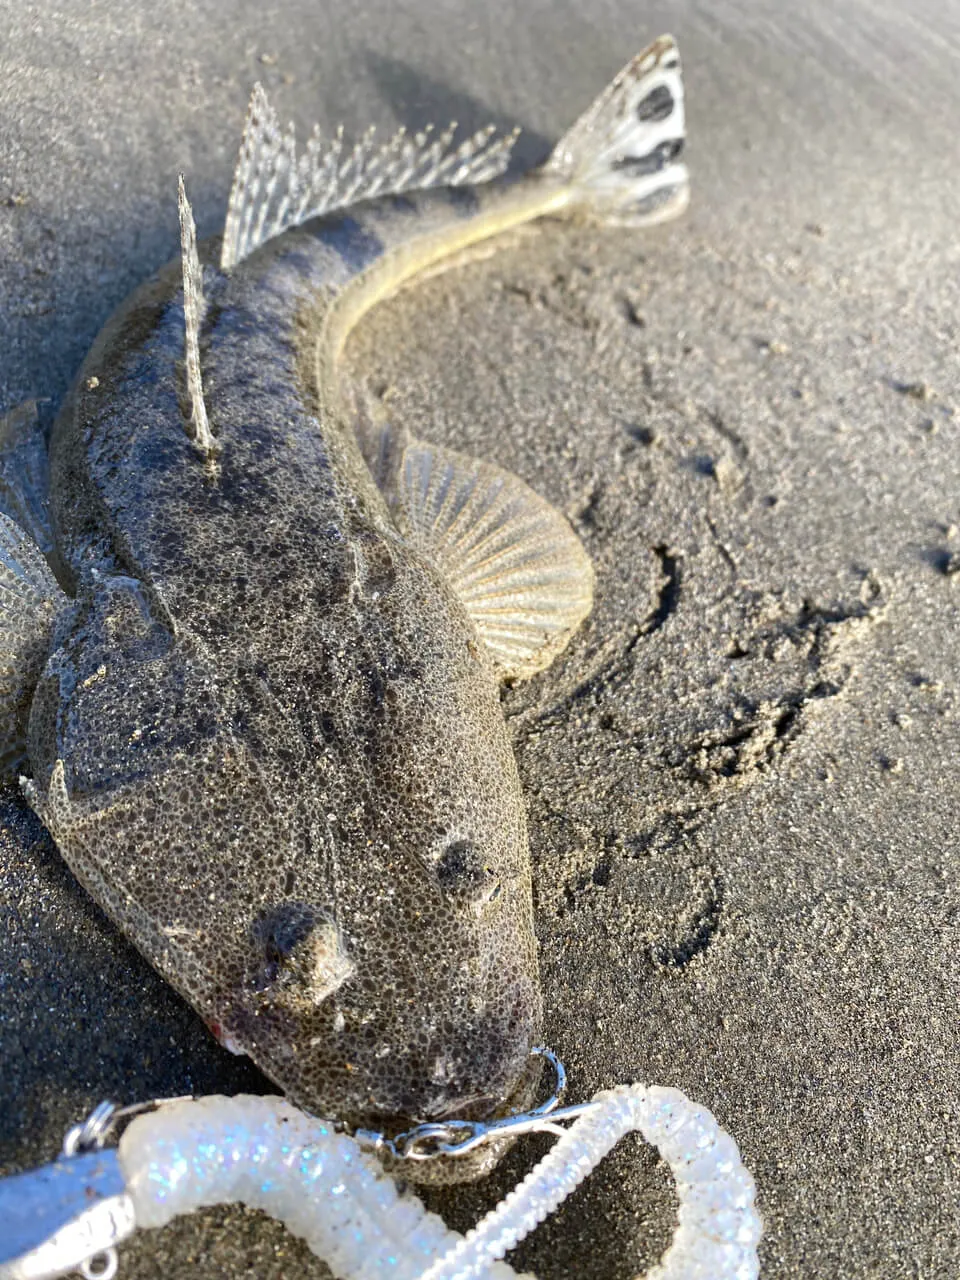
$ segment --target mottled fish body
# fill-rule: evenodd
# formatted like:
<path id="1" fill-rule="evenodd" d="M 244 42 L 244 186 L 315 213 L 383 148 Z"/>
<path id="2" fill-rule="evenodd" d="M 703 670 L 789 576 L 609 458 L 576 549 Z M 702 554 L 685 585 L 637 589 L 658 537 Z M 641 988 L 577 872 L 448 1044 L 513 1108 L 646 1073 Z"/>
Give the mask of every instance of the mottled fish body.
<path id="1" fill-rule="evenodd" d="M 632 62 L 536 172 L 520 182 L 475 185 L 503 168 L 509 148 L 484 136 L 459 152 L 421 137 L 352 155 L 313 142 L 299 162 L 259 90 L 254 96 L 223 243 L 196 249 L 191 215 L 181 186 L 183 261 L 140 289 L 110 322 L 94 346 L 50 443 L 50 528 L 24 529 L 0 516 L 0 624 L 11 660 L 0 696 L 8 759 L 18 760 L 26 794 L 82 883 L 230 1047 L 249 1054 L 296 1102 L 350 1124 L 392 1129 L 412 1121 L 496 1114 L 527 1099 L 535 1078 L 528 1057 L 540 1034 L 541 1012 L 523 799 L 497 692 L 502 679 L 522 679 L 552 662 L 591 606 L 592 569 L 565 519 L 509 472 L 425 441 L 375 408 L 344 379 L 338 361 L 349 332 L 370 307 L 431 264 L 547 212 L 643 225 L 673 214 L 686 204 L 681 77 L 674 43 L 665 37 Z"/>

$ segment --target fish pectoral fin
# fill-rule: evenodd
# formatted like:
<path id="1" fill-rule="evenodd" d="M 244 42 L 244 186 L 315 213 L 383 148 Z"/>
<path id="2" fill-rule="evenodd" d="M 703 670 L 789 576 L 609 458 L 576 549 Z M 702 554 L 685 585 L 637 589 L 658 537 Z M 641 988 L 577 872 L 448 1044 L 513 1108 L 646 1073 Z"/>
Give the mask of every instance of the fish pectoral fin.
<path id="1" fill-rule="evenodd" d="M 30 701 L 51 647 L 55 620 L 60 610 L 69 603 L 38 546 L 12 519 L 0 512 L 0 777 L 15 779 L 25 756 L 25 730 Z"/>
<path id="2" fill-rule="evenodd" d="M 502 679 L 525 679 L 548 666 L 563 649 L 592 606 L 594 577 L 591 563 L 576 534 L 562 514 L 511 472 L 446 448 L 409 438 L 386 494 L 405 537 L 440 569 L 468 612 Z"/>
<path id="3" fill-rule="evenodd" d="M 49 477 L 46 433 L 38 412 L 37 401 L 30 400 L 19 405 L 0 417 L 0 512 L 8 516 L 26 531 L 45 554 L 54 547 L 49 511 Z"/>

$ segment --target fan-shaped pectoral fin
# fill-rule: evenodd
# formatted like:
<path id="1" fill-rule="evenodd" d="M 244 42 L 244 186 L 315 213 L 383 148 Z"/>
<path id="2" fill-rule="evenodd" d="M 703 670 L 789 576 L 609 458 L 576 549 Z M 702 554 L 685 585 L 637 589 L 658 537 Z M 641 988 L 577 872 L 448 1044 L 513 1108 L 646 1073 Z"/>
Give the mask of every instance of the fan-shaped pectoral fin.
<path id="1" fill-rule="evenodd" d="M 527 678 L 550 665 L 591 609 L 594 571 L 584 548 L 565 517 L 515 475 L 495 465 L 408 436 L 400 453 L 384 445 L 383 454 L 389 461 L 378 477 L 404 535 L 439 567 L 465 607 L 503 679 Z"/>
<path id="2" fill-rule="evenodd" d="M 9 517 L 30 536 L 43 554 L 49 554 L 53 548 L 49 506 L 49 476 L 46 433 L 35 401 L 31 400 L 19 405 L 0 417 L 0 511 Z"/>
<path id="3" fill-rule="evenodd" d="M 15 779 L 25 758 L 26 721 L 31 699 L 51 647 L 56 616 L 70 602 L 57 582 L 44 556 L 31 537 L 10 518 L 0 512 L 0 777 Z"/>

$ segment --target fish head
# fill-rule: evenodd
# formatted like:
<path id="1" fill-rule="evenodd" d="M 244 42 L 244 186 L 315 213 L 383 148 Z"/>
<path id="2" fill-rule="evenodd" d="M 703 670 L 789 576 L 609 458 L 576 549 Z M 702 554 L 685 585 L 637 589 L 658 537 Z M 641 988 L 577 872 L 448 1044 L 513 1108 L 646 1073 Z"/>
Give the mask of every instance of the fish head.
<path id="1" fill-rule="evenodd" d="M 219 663 L 200 640 L 157 623 L 155 607 L 134 580 L 115 578 L 78 607 L 39 684 L 31 717 L 32 802 L 81 881 L 229 1048 L 249 1055 L 292 1099 L 315 1113 L 391 1134 L 428 1120 L 493 1118 L 528 1104 L 540 1072 L 530 1053 L 540 1036 L 541 1010 L 524 805 L 495 684 L 465 620 L 440 603 L 422 604 L 415 623 L 384 608 L 351 639 L 287 662 Z M 466 1161 L 456 1176 L 477 1176 L 480 1164 Z"/>
<path id="2" fill-rule="evenodd" d="M 542 1017 L 524 803 L 495 683 L 470 627 L 437 584 L 428 597 L 421 589 L 416 610 L 402 606 L 405 592 L 381 588 L 380 599 L 351 642 L 332 647 L 295 672 L 299 704 L 310 707 L 313 738 L 310 772 L 284 793 L 273 787 L 290 853 L 285 870 L 249 918 L 249 963 L 228 982 L 217 1021 L 222 1035 L 249 1054 L 299 1103 L 364 1127 L 394 1131 L 418 1122 L 457 1118 L 488 1119 L 525 1104 L 539 1072 L 529 1055 L 540 1035 Z M 350 633 L 344 618 L 337 633 Z"/>

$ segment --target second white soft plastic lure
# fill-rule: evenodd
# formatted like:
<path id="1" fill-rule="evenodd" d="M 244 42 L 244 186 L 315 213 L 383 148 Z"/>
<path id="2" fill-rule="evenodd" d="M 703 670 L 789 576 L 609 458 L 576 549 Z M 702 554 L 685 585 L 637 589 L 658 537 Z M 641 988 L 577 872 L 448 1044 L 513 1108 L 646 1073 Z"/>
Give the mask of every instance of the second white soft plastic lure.
<path id="1" fill-rule="evenodd" d="M 517 1280 L 517 1273 L 500 1259 L 560 1205 L 624 1135 L 635 1130 L 658 1149 L 675 1177 L 680 1217 L 672 1244 L 646 1280 L 756 1280 L 761 1222 L 754 1205 L 755 1187 L 734 1142 L 707 1111 L 676 1090 L 637 1084 L 599 1093 L 526 1178 L 464 1238 L 448 1228 L 413 1195 L 401 1192 L 375 1159 L 353 1140 L 275 1097 L 214 1097 L 170 1103 L 129 1123 L 117 1150 L 70 1157 L 45 1170 L 0 1182 L 0 1213 L 6 1211 L 9 1231 L 21 1241 L 0 1247 L 0 1280 L 45 1280 L 80 1264 L 86 1276 L 114 1275 L 115 1246 L 136 1229 L 158 1227 L 202 1207 L 235 1201 L 266 1212 L 304 1240 L 341 1280 Z M 63 1224 L 41 1240 L 29 1212 L 31 1190 L 50 1197 L 59 1167 Z M 548 1115 L 538 1127 L 562 1132 Z"/>

